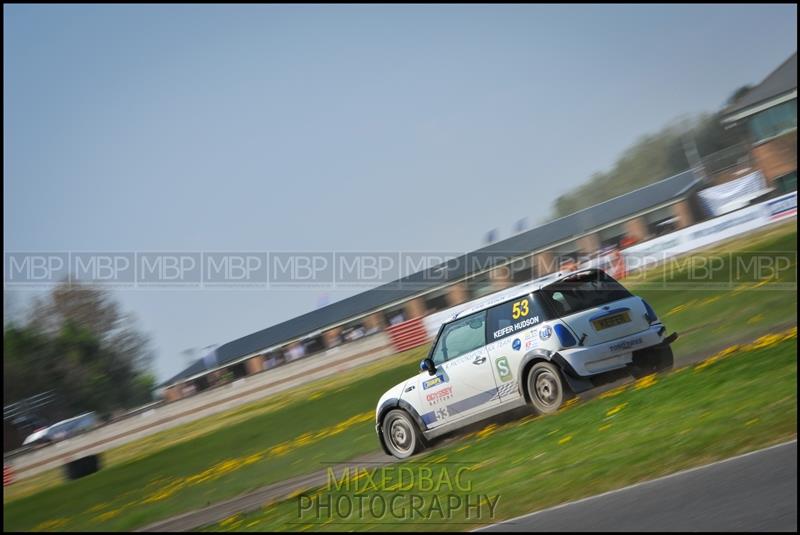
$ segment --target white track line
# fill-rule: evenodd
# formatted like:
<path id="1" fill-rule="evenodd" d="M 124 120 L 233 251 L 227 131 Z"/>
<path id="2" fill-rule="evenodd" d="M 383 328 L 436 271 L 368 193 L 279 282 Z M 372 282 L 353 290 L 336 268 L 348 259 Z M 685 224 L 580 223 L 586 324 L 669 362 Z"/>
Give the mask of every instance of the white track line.
<path id="1" fill-rule="evenodd" d="M 705 469 L 717 465 L 723 464 L 774 449 L 783 447 L 797 442 L 796 437 L 795 439 L 758 450 L 749 452 L 703 465 L 683 470 L 654 479 L 635 483 L 628 486 L 572 501 L 552 506 L 548 508 L 518 516 L 511 519 L 501 521 L 490 526 L 486 526 L 472 530 L 473 532 L 480 531 L 505 524 L 511 524 L 519 520 L 532 517 L 539 514 L 563 508 L 568 506 L 585 502 L 641 486 L 658 482 L 689 473 Z"/>

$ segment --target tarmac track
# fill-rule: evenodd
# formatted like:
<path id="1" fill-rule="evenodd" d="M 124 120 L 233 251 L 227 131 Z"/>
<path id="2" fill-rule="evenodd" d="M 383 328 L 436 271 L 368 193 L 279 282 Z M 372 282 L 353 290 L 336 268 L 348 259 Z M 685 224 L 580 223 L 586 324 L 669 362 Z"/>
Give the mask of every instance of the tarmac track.
<path id="1" fill-rule="evenodd" d="M 599 495 L 560 505 L 497 524 L 478 531 L 594 531 L 735 531 L 740 532 L 797 531 L 797 440 L 687 470 Z"/>

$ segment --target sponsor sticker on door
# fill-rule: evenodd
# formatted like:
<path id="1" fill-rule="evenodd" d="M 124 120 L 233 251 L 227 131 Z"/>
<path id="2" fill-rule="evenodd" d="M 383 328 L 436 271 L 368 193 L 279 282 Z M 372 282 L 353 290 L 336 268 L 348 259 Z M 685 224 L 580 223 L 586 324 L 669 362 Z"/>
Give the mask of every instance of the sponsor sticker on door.
<path id="1" fill-rule="evenodd" d="M 499 357 L 496 362 L 496 366 L 500 380 L 503 382 L 506 382 L 512 379 L 512 375 L 511 371 L 510 366 L 506 357 Z"/>

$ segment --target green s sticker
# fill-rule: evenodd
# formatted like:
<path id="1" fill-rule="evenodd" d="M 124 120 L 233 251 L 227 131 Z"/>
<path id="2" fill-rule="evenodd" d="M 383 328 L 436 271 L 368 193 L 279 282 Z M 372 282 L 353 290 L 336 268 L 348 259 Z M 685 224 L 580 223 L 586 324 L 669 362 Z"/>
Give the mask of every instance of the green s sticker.
<path id="1" fill-rule="evenodd" d="M 496 360 L 496 366 L 500 380 L 504 382 L 511 380 L 512 376 L 511 370 L 508 362 L 506 357 L 501 357 Z"/>

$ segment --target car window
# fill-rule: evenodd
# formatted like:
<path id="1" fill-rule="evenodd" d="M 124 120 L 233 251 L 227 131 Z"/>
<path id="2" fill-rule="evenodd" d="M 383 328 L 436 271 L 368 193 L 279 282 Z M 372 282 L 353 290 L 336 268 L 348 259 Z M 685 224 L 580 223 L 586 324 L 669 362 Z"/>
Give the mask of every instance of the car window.
<path id="1" fill-rule="evenodd" d="M 627 290 L 614 279 L 601 271 L 590 271 L 555 283 L 542 289 L 541 293 L 550 304 L 557 315 L 562 316 L 571 314 L 599 306 L 632 296 Z"/>
<path id="2" fill-rule="evenodd" d="M 446 361 L 451 360 L 485 345 L 485 324 L 486 312 L 482 311 L 450 323 L 443 328 L 432 357 L 435 364 L 440 364 Z"/>
<path id="3" fill-rule="evenodd" d="M 520 331 L 534 326 L 547 319 L 545 309 L 542 305 L 541 298 L 538 294 L 533 293 L 515 298 L 508 302 L 495 306 L 488 311 L 488 317 L 487 321 L 489 342 L 495 341 L 514 334 Z"/>

